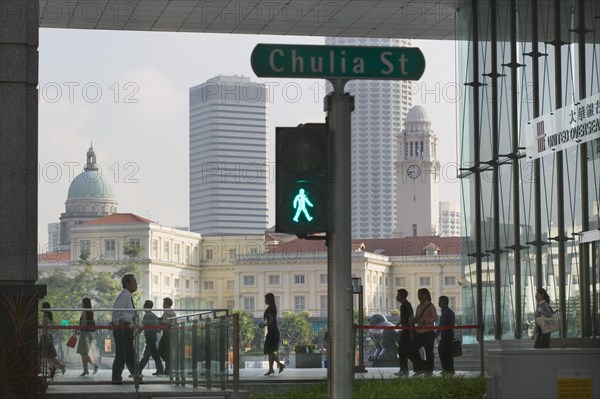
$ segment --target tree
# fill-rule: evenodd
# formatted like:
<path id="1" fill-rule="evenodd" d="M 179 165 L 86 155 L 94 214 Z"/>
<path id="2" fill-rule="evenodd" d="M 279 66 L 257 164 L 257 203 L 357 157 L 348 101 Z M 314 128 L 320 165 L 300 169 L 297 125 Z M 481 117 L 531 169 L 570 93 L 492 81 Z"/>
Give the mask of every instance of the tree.
<path id="1" fill-rule="evenodd" d="M 239 314 L 239 318 L 240 350 L 244 351 L 242 350 L 249 344 L 253 341 L 255 334 L 255 325 L 252 318 L 250 314 L 242 310 L 234 309 L 231 313 Z"/>
<path id="2" fill-rule="evenodd" d="M 312 339 L 312 330 L 309 322 L 304 314 L 297 314 L 289 311 L 283 313 L 280 323 L 279 322 L 281 335 L 286 334 L 290 337 L 290 345 L 292 346 L 306 344 L 310 344 Z"/>
<path id="3" fill-rule="evenodd" d="M 138 243 L 134 242 L 128 242 L 124 244 L 123 250 L 123 254 L 129 258 L 130 260 L 139 258 L 140 254 L 141 254 L 142 248 Z"/>

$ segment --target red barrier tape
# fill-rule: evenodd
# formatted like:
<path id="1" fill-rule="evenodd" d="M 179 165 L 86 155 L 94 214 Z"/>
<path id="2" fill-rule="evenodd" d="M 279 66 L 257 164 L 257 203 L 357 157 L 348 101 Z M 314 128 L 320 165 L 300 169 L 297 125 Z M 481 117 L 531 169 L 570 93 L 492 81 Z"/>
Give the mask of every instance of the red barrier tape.
<path id="1" fill-rule="evenodd" d="M 106 330 L 121 330 L 132 329 L 132 327 L 128 325 L 104 325 L 100 326 L 96 325 L 97 326 L 46 326 L 47 330 L 79 330 L 83 331 Z M 168 329 L 168 325 L 162 324 L 164 325 L 140 326 L 138 330 L 164 330 Z M 43 329 L 43 325 L 38 325 L 38 329 Z"/>
<path id="2" fill-rule="evenodd" d="M 471 325 L 449 326 L 381 326 L 359 325 L 354 324 L 354 328 L 359 329 L 372 329 L 395 330 L 443 330 L 466 329 L 477 329 L 481 327 L 478 325 Z"/>

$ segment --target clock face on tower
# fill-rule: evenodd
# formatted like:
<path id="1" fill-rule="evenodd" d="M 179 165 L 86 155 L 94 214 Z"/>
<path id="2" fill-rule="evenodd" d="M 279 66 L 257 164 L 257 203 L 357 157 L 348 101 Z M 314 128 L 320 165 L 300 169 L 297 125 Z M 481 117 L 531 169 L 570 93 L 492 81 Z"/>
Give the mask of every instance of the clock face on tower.
<path id="1" fill-rule="evenodd" d="M 417 179 L 421 174 L 421 170 L 419 166 L 415 164 L 410 164 L 407 169 L 407 176 L 413 179 Z"/>

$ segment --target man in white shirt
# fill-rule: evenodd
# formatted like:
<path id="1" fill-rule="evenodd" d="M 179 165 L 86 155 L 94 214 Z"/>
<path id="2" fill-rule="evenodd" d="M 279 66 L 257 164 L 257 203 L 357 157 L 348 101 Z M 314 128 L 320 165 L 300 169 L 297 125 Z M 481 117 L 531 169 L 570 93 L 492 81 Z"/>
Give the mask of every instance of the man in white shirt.
<path id="1" fill-rule="evenodd" d="M 137 282 L 133 274 L 126 274 L 121 278 L 123 289 L 118 296 L 113 306 L 112 320 L 112 324 L 114 328 L 113 333 L 115 344 L 115 357 L 112 368 L 112 384 L 122 384 L 122 374 L 125 364 L 132 375 L 135 375 L 135 361 L 134 338 L 133 329 L 135 321 L 135 310 L 133 302 L 132 294 L 137 291 Z"/>

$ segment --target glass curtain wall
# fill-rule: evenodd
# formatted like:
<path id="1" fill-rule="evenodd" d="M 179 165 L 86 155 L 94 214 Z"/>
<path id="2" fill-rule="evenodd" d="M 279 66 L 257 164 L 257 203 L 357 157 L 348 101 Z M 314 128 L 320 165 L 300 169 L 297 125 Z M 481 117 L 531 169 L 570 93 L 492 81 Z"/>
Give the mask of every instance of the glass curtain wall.
<path id="1" fill-rule="evenodd" d="M 462 225 L 467 247 L 463 261 L 463 306 L 466 323 L 477 323 L 477 290 L 481 290 L 481 311 L 485 339 L 528 339 L 534 326 L 535 294 L 537 287 L 544 287 L 550 296 L 552 309 L 560 309 L 562 328 L 559 335 L 563 337 L 586 337 L 598 335 L 598 243 L 580 244 L 581 231 L 597 230 L 599 226 L 600 184 L 600 140 L 596 139 L 532 160 L 525 154 L 526 138 L 532 128 L 528 122 L 534 118 L 600 93 L 600 18 L 600 2 L 594 0 L 572 1 L 536 1 L 498 0 L 464 3 L 457 22 L 460 81 L 463 90 L 460 105 Z M 582 111 L 600 118 L 600 101 Z M 580 36 L 582 22 L 585 26 L 584 41 Z M 478 270 L 481 274 L 481 286 L 477 284 Z"/>

